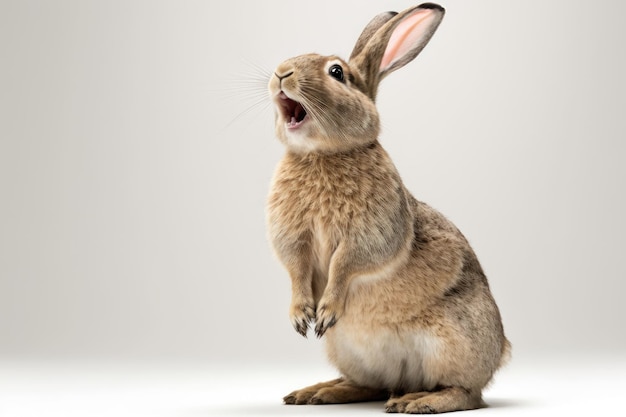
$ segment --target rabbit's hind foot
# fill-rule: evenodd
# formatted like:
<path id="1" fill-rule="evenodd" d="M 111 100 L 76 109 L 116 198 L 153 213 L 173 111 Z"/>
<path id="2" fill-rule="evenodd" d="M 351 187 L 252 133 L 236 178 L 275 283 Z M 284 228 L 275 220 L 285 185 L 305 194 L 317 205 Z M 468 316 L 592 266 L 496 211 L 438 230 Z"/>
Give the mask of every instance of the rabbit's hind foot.
<path id="1" fill-rule="evenodd" d="M 339 378 L 334 380 L 320 383 L 292 392 L 283 398 L 284 404 L 335 404 L 385 400 L 389 398 L 389 393 L 385 390 L 371 388 L 358 386 L 343 378 Z"/>
<path id="2" fill-rule="evenodd" d="M 482 407 L 483 404 L 480 393 L 476 394 L 466 389 L 459 387 L 447 387 L 436 391 L 430 392 L 421 392 L 409 393 L 399 397 L 393 397 L 386 402 L 384 410 L 388 413 L 433 414 L 455 411 L 476 409 Z"/>

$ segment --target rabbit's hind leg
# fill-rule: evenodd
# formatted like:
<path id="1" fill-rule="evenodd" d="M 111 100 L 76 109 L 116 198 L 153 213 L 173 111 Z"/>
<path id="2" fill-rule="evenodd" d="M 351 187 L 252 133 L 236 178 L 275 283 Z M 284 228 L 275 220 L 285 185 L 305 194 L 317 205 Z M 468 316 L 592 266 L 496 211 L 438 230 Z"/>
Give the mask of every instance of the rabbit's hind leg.
<path id="1" fill-rule="evenodd" d="M 331 381 L 319 383 L 293 392 L 283 398 L 284 404 L 334 404 L 373 401 L 385 400 L 389 397 L 389 393 L 385 390 L 371 388 L 359 386 L 343 378 L 339 378 Z"/>
<path id="2" fill-rule="evenodd" d="M 430 392 L 426 392 L 408 393 L 403 396 L 390 399 L 385 405 L 385 411 L 389 413 L 432 414 L 455 411 L 476 409 L 484 406 L 481 397 L 480 392 L 477 394 L 460 387 L 447 387 L 436 391 Z"/>

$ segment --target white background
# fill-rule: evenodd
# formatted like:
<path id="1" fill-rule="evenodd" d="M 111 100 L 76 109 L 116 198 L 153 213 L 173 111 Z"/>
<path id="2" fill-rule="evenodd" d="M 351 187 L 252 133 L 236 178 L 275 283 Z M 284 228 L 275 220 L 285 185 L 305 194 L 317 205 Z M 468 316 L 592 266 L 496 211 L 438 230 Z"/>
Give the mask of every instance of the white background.
<path id="1" fill-rule="evenodd" d="M 256 1 L 1 1 L 0 6 L 0 362 L 0 396 L 5 388 L 5 415 L 28 415 L 19 398 L 57 398 L 91 386 L 79 383 L 89 373 L 96 393 L 105 385 L 119 405 L 120 393 L 149 387 L 145 398 L 169 398 L 141 378 L 169 381 L 167 392 L 184 392 L 186 378 L 195 380 L 199 415 L 231 398 L 280 404 L 280 397 L 300 385 L 336 376 L 325 364 L 322 342 L 299 338 L 288 321 L 289 279 L 269 248 L 265 235 L 264 204 L 272 172 L 284 149 L 273 137 L 272 112 L 264 95 L 266 76 L 281 60 L 307 51 L 347 56 L 362 27 L 380 10 L 401 10 L 415 4 L 407 1 L 318 2 Z M 481 412 L 511 412 L 531 400 L 522 386 L 554 388 L 564 381 L 586 391 L 590 380 L 613 381 L 625 389 L 626 333 L 623 329 L 626 232 L 626 92 L 625 3 L 617 1 L 446 1 L 446 19 L 418 59 L 383 82 L 377 101 L 384 129 L 381 139 L 413 194 L 446 214 L 470 240 L 487 273 L 514 349 L 514 359 L 489 392 L 499 406 Z M 219 382 L 224 375 L 260 382 L 255 395 L 242 395 L 238 385 Z M 48 413 L 82 412 L 73 401 L 46 403 Z M 186 397 L 172 397 L 171 415 L 187 410 Z M 127 409 L 136 415 L 145 404 L 139 394 Z M 561 395 L 549 396 L 554 407 L 572 403 Z M 222 402 L 204 392 L 220 386 Z M 84 408 L 100 402 L 88 395 L 82 395 Z M 118 384 L 123 375 L 135 375 L 136 383 Z M 147 362 L 165 371 L 142 372 Z M 593 405 L 611 409 L 609 400 Z"/>

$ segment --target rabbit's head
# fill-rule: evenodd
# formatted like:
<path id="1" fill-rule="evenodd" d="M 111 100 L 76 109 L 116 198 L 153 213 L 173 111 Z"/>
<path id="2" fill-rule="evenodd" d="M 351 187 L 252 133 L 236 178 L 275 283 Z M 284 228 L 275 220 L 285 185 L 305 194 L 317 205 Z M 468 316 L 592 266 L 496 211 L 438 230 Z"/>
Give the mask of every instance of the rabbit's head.
<path id="1" fill-rule="evenodd" d="M 425 3 L 400 13 L 388 12 L 379 14 L 367 25 L 358 39 L 348 62 L 336 56 L 323 56 L 315 54 L 302 55 L 285 61 L 276 68 L 269 82 L 269 90 L 276 109 L 276 132 L 278 137 L 291 151 L 300 153 L 315 152 L 335 153 L 345 151 L 366 145 L 377 140 L 379 132 L 379 117 L 374 103 L 379 83 L 385 76 L 414 59 L 428 42 L 443 18 L 444 9 L 432 3 Z"/>

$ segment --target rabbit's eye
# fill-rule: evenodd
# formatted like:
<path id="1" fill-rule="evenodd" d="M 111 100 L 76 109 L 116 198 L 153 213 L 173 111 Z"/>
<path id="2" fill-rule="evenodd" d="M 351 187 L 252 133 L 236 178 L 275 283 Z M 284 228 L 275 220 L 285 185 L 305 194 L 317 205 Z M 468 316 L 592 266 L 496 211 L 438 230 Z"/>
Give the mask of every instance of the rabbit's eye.
<path id="1" fill-rule="evenodd" d="M 343 69 L 340 65 L 336 64 L 330 67 L 328 71 L 329 75 L 341 82 L 344 82 L 344 76 Z"/>

